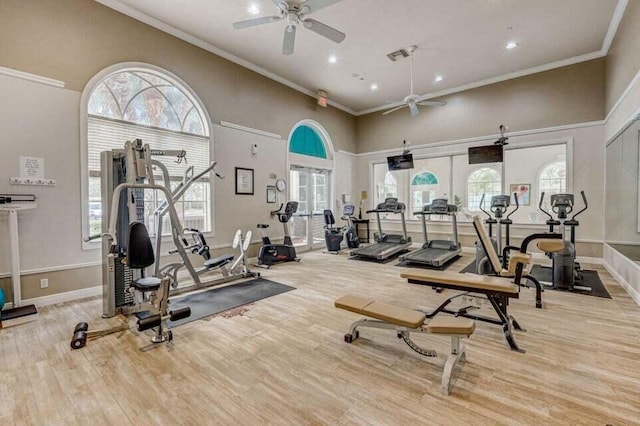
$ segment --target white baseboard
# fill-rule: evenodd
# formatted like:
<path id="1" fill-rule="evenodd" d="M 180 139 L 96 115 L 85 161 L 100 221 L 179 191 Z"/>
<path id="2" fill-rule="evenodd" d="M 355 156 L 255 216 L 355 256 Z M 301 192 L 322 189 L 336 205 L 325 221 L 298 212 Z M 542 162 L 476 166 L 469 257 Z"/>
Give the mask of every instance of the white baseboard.
<path id="1" fill-rule="evenodd" d="M 26 305 L 29 304 L 33 304 L 38 307 L 71 301 L 89 297 L 97 296 L 102 294 L 102 286 L 96 286 L 87 288 L 45 296 L 22 300 L 22 304 Z"/>
<path id="2" fill-rule="evenodd" d="M 618 282 L 625 290 L 636 303 L 640 307 L 640 293 L 634 288 L 612 267 L 605 261 L 603 264 L 605 268 Z"/>

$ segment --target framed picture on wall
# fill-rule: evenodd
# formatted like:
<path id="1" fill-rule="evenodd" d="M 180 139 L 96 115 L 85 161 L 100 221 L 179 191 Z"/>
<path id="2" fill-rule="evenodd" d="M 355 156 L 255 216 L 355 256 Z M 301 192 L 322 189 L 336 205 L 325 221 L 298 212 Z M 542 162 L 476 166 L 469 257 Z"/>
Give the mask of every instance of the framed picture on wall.
<path id="1" fill-rule="evenodd" d="M 531 184 L 510 184 L 510 195 L 515 193 L 518 199 L 519 206 L 526 206 L 530 205 L 530 194 Z"/>
<path id="2" fill-rule="evenodd" d="M 268 203 L 276 203 L 276 197 L 277 195 L 275 186 L 270 185 L 266 187 L 267 204 Z"/>
<path id="3" fill-rule="evenodd" d="M 254 195 L 254 170 L 252 169 L 236 167 L 235 170 L 235 194 L 244 195 Z"/>

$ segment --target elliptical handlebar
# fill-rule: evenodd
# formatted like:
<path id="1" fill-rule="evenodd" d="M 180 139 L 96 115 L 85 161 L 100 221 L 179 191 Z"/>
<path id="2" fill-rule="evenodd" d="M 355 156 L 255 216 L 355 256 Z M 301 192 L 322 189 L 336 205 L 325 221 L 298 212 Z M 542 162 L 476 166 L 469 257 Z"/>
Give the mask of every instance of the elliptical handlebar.
<path id="1" fill-rule="evenodd" d="M 588 209 L 588 203 L 584 192 L 583 189 L 580 193 L 583 200 L 584 206 L 581 210 L 576 213 L 571 217 L 571 221 L 574 221 L 577 216 L 583 212 Z"/>
<path id="2" fill-rule="evenodd" d="M 511 215 L 516 212 L 519 208 L 519 203 L 517 195 L 518 194 L 514 192 L 513 195 L 516 208 L 513 210 L 506 216 L 506 220 L 509 220 Z"/>
<path id="3" fill-rule="evenodd" d="M 544 200 L 545 192 L 542 192 L 540 198 L 539 204 L 538 206 L 539 210 L 546 214 L 549 218 L 549 220 L 553 220 L 553 216 L 550 213 L 543 209 L 542 205 Z"/>
<path id="4" fill-rule="evenodd" d="M 483 208 L 484 204 L 485 196 L 487 194 L 483 193 L 479 206 L 480 210 L 486 214 L 489 218 L 490 220 L 492 217 L 492 215 L 487 211 Z"/>

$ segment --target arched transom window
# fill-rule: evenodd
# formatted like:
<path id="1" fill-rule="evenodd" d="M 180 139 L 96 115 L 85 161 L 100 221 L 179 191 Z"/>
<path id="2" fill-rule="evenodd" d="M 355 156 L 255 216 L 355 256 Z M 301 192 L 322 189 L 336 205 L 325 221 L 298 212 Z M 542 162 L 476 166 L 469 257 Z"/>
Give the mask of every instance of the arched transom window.
<path id="1" fill-rule="evenodd" d="M 153 149 L 160 150 L 183 149 L 187 151 L 187 163 L 176 164 L 175 158 L 157 157 L 168 169 L 171 180 L 170 184 L 173 188 L 179 183 L 187 167 L 194 166 L 195 173 L 207 167 L 210 161 L 210 145 L 208 121 L 203 108 L 185 85 L 169 75 L 157 69 L 119 69 L 109 74 L 94 85 L 89 96 L 87 106 L 87 153 L 88 189 L 87 232 L 92 235 L 100 232 L 102 219 L 109 212 L 103 212 L 100 188 L 101 173 L 100 153 L 107 150 L 122 149 L 126 140 L 141 139 Z M 210 187 L 209 181 L 207 176 L 193 185 L 175 205 L 183 221 L 183 226 L 210 232 L 212 219 Z M 151 213 L 163 199 L 158 191 L 145 191 L 145 219 L 151 233 L 155 227 Z M 162 179 L 159 172 L 156 179 Z"/>

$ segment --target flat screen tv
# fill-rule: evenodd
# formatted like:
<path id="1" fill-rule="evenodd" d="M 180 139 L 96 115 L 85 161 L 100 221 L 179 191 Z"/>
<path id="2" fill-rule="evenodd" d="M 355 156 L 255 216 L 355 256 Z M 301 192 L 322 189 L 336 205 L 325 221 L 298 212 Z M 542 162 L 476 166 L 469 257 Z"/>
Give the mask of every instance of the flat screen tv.
<path id="1" fill-rule="evenodd" d="M 471 147 L 468 150 L 469 165 L 470 164 L 493 163 L 498 162 L 503 162 L 503 145 L 487 145 L 489 146 Z"/>
<path id="2" fill-rule="evenodd" d="M 414 167 L 413 158 L 412 154 L 408 153 L 394 156 L 387 157 L 388 167 L 389 171 L 411 169 Z"/>

